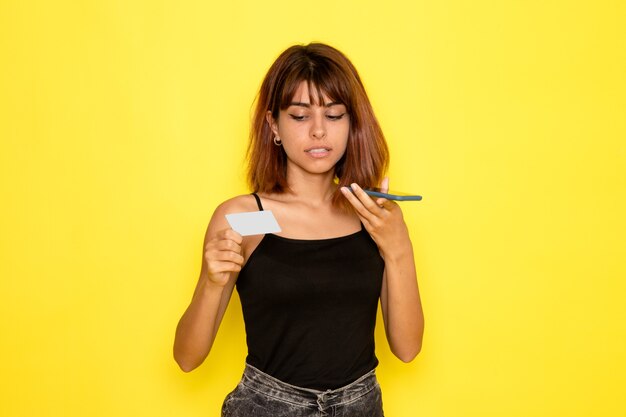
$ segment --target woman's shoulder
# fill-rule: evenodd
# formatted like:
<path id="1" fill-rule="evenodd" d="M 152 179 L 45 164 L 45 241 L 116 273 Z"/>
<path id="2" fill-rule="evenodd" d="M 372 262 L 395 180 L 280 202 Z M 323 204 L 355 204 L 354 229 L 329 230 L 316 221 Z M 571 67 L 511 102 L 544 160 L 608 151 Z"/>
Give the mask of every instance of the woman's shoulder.
<path id="1" fill-rule="evenodd" d="M 223 229 L 230 227 L 226 219 L 227 214 L 247 212 L 258 210 L 254 196 L 250 194 L 236 196 L 224 201 L 216 207 L 213 213 L 206 233 L 207 237 Z"/>
<path id="2" fill-rule="evenodd" d="M 225 214 L 232 213 L 245 212 L 256 211 L 259 209 L 255 199 L 252 194 L 243 194 L 231 198 L 223 202 L 215 209 L 215 213 Z"/>

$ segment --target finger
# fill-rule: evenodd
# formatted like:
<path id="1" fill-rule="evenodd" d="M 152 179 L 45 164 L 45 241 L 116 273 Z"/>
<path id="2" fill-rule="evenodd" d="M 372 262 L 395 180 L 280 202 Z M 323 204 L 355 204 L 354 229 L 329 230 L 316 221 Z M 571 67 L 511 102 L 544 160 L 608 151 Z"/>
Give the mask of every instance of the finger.
<path id="1" fill-rule="evenodd" d="M 390 202 L 388 199 L 384 198 L 379 198 L 376 200 L 376 204 L 380 207 L 388 210 L 389 209 L 391 208 Z"/>
<path id="2" fill-rule="evenodd" d="M 354 192 L 352 192 L 346 187 L 341 187 L 341 191 L 346 198 L 351 204 L 354 208 L 357 214 L 360 217 L 368 219 L 373 215 L 363 204 L 361 200 L 355 196 L 356 189 L 355 191 L 353 187 Z M 366 195 L 368 199 L 370 197 Z"/>
<path id="3" fill-rule="evenodd" d="M 211 253 L 219 251 L 231 251 L 238 254 L 242 252 L 242 248 L 239 244 L 232 240 L 224 238 L 220 238 L 216 237 L 216 238 L 210 240 L 205 247 L 205 252 L 208 256 Z"/>
<path id="4" fill-rule="evenodd" d="M 243 262 L 243 258 L 240 247 L 233 242 L 225 240 L 227 241 L 219 241 L 214 245 L 206 249 L 204 256 L 208 261 L 217 260 L 226 260 L 239 262 Z M 238 247 L 235 248 L 231 248 L 232 244 Z"/>
<path id="5" fill-rule="evenodd" d="M 224 261 L 212 261 L 209 265 L 209 271 L 213 274 L 228 272 L 239 272 L 242 267 L 240 264 L 232 262 Z"/>
<path id="6" fill-rule="evenodd" d="M 359 199 L 364 206 L 372 213 L 374 214 L 378 213 L 379 208 L 371 197 L 365 193 L 362 188 L 355 183 L 354 182 L 351 186 L 352 190 L 353 188 L 354 193 Z"/>
<path id="7" fill-rule="evenodd" d="M 244 259 L 242 255 L 239 254 L 232 251 L 219 251 L 214 254 L 213 259 L 219 261 L 226 261 L 235 263 L 239 264 L 243 264 Z"/>
<path id="8" fill-rule="evenodd" d="M 357 215 L 360 219 L 361 222 L 366 229 L 367 230 L 369 231 L 371 227 L 371 223 L 366 219 L 358 214 Z"/>
<path id="9" fill-rule="evenodd" d="M 242 247 L 241 249 L 241 245 L 230 239 L 222 239 L 218 241 L 217 242 L 214 246 L 217 250 L 224 251 L 232 251 L 237 253 L 241 253 Z"/>
<path id="10" fill-rule="evenodd" d="M 380 188 L 382 192 L 387 193 L 389 189 L 389 177 L 384 177 L 380 185 Z"/>
<path id="11" fill-rule="evenodd" d="M 241 244 L 243 240 L 242 236 L 237 232 L 231 228 L 227 228 L 229 229 L 224 229 L 218 232 L 217 237 L 219 238 L 232 240 L 238 244 Z"/>

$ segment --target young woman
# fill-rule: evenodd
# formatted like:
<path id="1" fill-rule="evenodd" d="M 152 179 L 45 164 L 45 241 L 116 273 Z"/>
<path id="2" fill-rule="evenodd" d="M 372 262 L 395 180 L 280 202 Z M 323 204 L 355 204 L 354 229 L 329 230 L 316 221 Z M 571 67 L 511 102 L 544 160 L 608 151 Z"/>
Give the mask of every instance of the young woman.
<path id="1" fill-rule="evenodd" d="M 248 178 L 254 193 L 226 200 L 215 211 L 207 229 L 200 277 L 190 304 L 177 326 L 174 348 L 175 359 L 184 372 L 199 367 L 209 352 L 235 286 L 240 296 L 247 335 L 248 355 L 242 380 L 221 407 L 223 416 L 383 416 L 381 393 L 375 374 L 374 330 L 379 299 L 387 338 L 392 352 L 405 363 L 411 361 L 421 350 L 424 322 L 410 237 L 399 206 L 390 200 L 370 198 L 360 187 L 378 185 L 387 189 L 389 181 L 382 177 L 388 163 L 388 148 L 356 69 L 341 52 L 325 44 L 288 47 L 276 60 L 265 77 L 257 101 L 251 131 Z M 281 233 L 243 237 L 229 227 L 225 214 L 270 209 L 282 229 Z"/>

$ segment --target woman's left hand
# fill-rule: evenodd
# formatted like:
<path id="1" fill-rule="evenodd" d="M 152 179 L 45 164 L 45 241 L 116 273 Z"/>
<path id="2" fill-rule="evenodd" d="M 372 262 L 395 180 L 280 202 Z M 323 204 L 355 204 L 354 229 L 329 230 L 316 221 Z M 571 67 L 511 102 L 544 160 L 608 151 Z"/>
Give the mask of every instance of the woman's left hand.
<path id="1" fill-rule="evenodd" d="M 391 253 L 400 249 L 405 245 L 411 245 L 407 227 L 404 221 L 401 209 L 397 203 L 383 198 L 376 198 L 375 200 L 364 192 L 363 189 L 356 184 L 351 184 L 352 192 L 346 187 L 341 188 L 342 192 L 354 208 L 361 221 L 372 238 L 378 246 L 382 256 L 385 258 Z M 388 192 L 389 179 L 385 177 L 382 182 L 380 187 L 383 192 Z"/>

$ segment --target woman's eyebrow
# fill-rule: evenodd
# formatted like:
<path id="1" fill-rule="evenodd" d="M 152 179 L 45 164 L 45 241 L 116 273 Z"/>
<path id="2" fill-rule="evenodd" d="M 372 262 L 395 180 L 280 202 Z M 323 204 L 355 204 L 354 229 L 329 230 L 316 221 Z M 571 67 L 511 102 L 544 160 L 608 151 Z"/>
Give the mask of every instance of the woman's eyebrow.
<path id="1" fill-rule="evenodd" d="M 302 107 L 309 108 L 311 107 L 310 103 L 302 102 L 292 102 L 288 105 L 291 106 L 298 106 Z"/>

